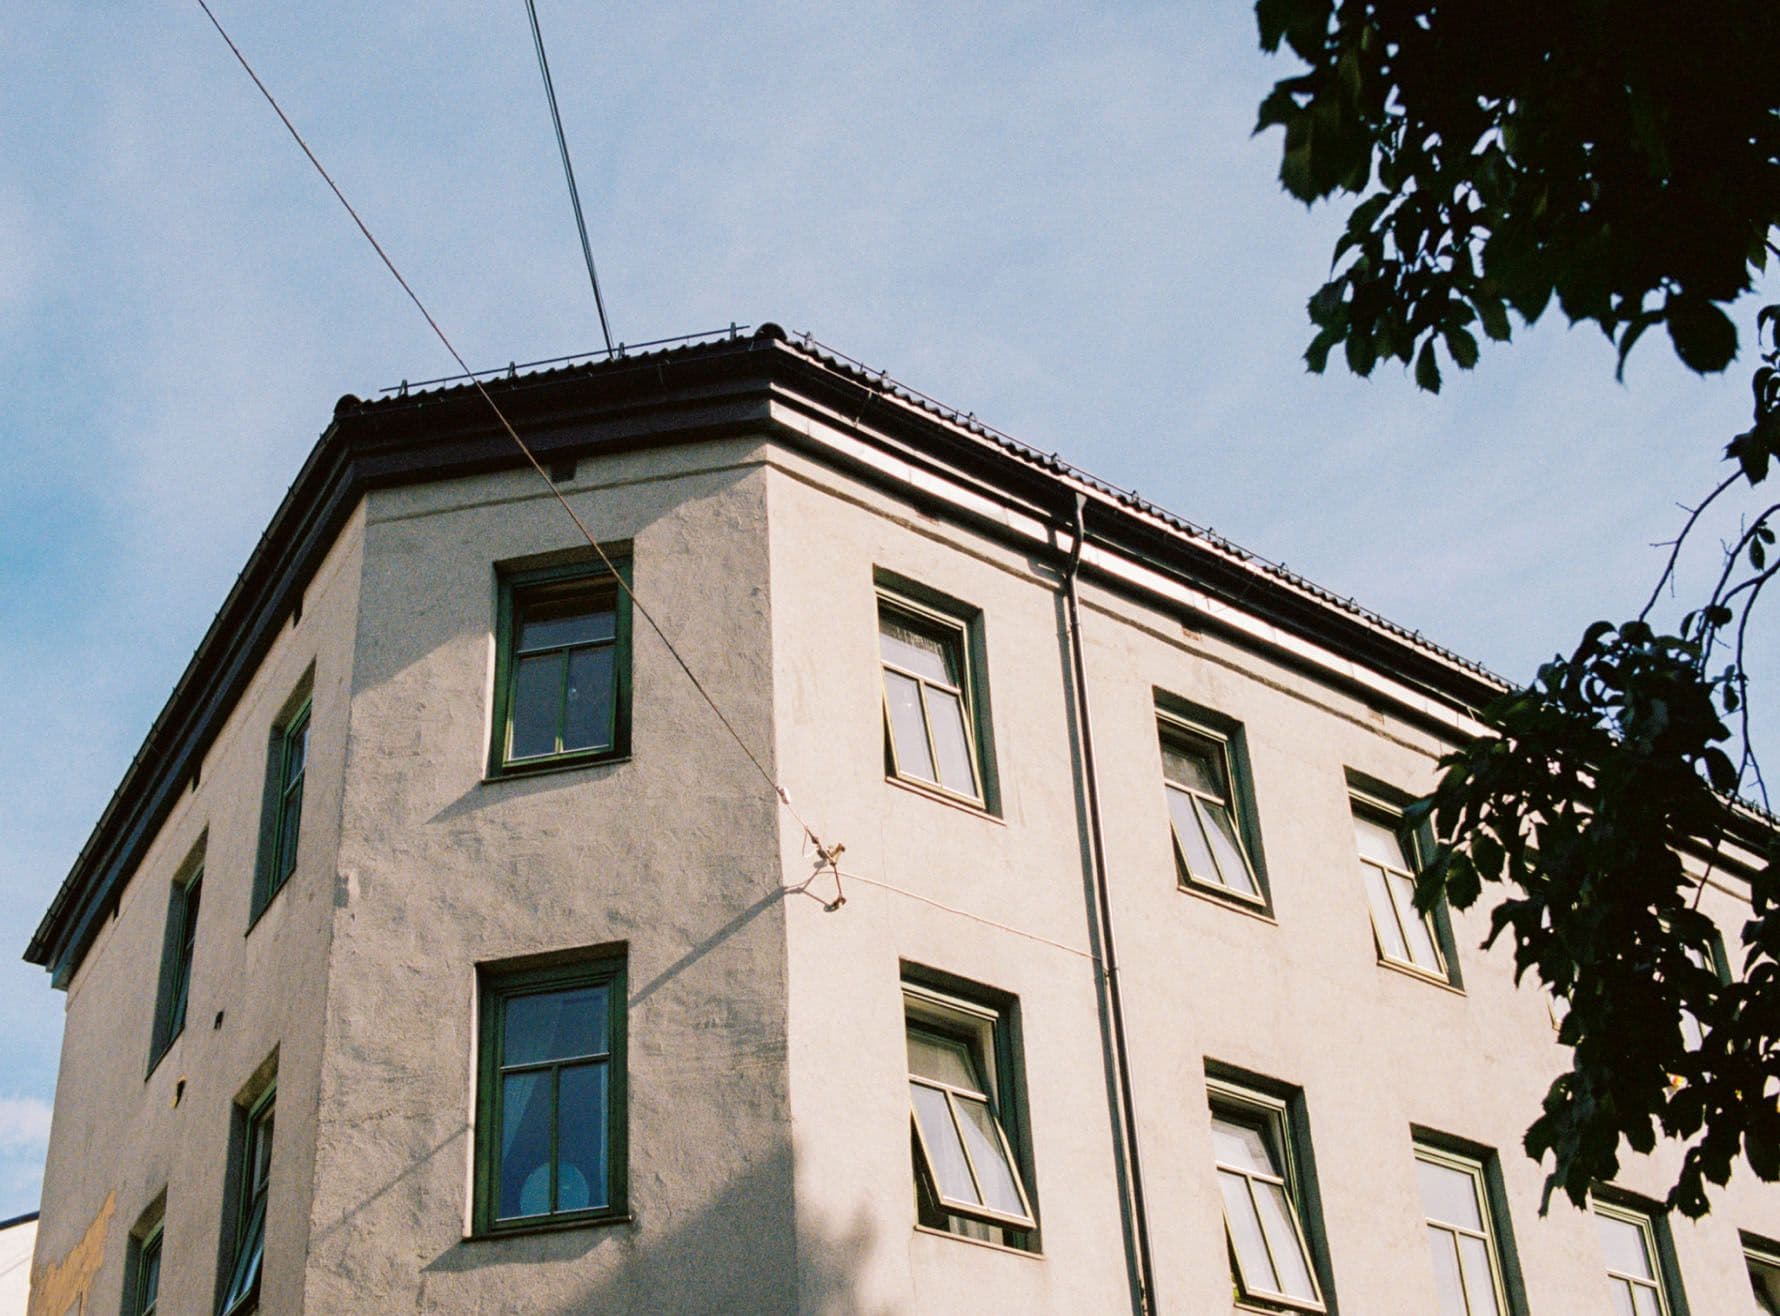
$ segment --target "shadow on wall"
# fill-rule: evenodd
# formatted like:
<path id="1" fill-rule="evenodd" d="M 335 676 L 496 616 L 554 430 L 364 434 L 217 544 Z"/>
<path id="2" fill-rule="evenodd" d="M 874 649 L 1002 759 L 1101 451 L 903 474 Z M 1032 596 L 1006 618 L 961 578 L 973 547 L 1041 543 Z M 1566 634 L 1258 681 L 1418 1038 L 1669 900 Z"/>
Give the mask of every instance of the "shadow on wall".
<path id="1" fill-rule="evenodd" d="M 865 1307 L 856 1294 L 858 1276 L 876 1231 L 862 1212 L 844 1230 L 806 1229 L 802 1252 L 792 1234 L 790 1153 L 782 1147 L 738 1176 L 704 1206 L 683 1216 L 650 1207 L 651 1199 L 670 1186 L 658 1176 L 632 1182 L 633 1222 L 454 1245 L 422 1269 L 420 1310 L 524 1311 L 539 1316 L 567 1316 L 584 1313 L 669 1314 L 682 1316 L 893 1316 L 889 1306 Z M 563 1270 L 595 1272 L 587 1279 L 562 1282 Z M 538 1285 L 540 1262 L 553 1277 Z"/>

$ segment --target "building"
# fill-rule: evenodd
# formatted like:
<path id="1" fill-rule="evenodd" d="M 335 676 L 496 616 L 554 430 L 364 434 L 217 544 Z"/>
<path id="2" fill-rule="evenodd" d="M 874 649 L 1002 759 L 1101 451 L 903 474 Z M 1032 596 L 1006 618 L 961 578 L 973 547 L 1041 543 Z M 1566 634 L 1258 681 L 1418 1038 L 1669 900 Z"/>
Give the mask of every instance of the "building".
<path id="1" fill-rule="evenodd" d="M 26 1313 L 29 1295 L 30 1265 L 33 1253 L 38 1213 L 33 1212 L 0 1221 L 0 1316 L 22 1316 Z"/>
<path id="2" fill-rule="evenodd" d="M 1500 684 L 1484 671 L 1162 512 L 767 325 L 755 333 L 487 383 L 602 547 L 598 557 L 468 384 L 340 404 L 28 947 L 67 992 L 67 1023 L 35 1267 L 34 1311 L 305 1312 L 1126 1312 L 1232 1312 L 1434 1313 L 1459 1284 L 1476 1313 L 1759 1313 L 1750 1278 L 1780 1235 L 1780 1194 L 1744 1170 L 1701 1223 L 1663 1216 L 1672 1148 L 1600 1191 L 1593 1210 L 1537 1213 L 1542 1173 L 1517 1148 L 1561 1056 L 1544 996 L 1512 984 L 1508 949 L 1480 952 L 1487 910 L 1418 919 L 1404 895 L 1418 844 L 1395 817 Z M 1735 865 L 1707 887 L 1703 906 L 1728 930 L 1742 918 Z"/>

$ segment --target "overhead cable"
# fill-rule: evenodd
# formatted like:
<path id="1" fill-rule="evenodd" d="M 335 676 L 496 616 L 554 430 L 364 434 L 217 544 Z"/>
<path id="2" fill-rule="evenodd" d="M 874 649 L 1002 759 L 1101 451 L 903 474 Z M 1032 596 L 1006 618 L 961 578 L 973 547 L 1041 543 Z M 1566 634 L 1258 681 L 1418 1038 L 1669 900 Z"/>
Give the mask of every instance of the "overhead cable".
<path id="1" fill-rule="evenodd" d="M 574 176 L 534 0 L 525 0 L 536 52 L 583 253 L 607 350 L 611 354 L 613 345 L 577 186 Z"/>
<path id="2" fill-rule="evenodd" d="M 789 795 L 729 719 L 653 615 L 649 611 L 479 379 L 475 377 L 462 356 L 354 208 L 204 0 L 196 1 L 269 105 L 436 336 L 482 398 L 504 430 L 572 520 L 633 607 L 643 617 L 735 743 L 828 864 L 841 847 L 828 848 L 792 804 Z"/>

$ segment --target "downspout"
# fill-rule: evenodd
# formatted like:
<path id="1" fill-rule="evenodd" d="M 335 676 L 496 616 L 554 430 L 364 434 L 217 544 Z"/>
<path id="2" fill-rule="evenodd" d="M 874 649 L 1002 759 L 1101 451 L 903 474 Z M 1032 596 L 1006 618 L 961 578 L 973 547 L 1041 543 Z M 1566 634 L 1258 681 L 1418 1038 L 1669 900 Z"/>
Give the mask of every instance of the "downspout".
<path id="1" fill-rule="evenodd" d="M 1112 916 L 1082 638 L 1078 579 L 1085 539 L 1085 494 L 1075 494 L 1073 540 L 1064 577 L 1075 709 L 1080 732 L 1082 789 L 1086 805 L 1091 875 L 1094 888 L 1104 990 L 1110 1027 L 1104 1041 L 1112 1056 L 1118 1096 L 1118 1148 L 1127 1170 L 1128 1191 L 1123 1222 L 1134 1271 L 1136 1310 L 1146 1316 L 1156 1313 L 1153 1264 L 1137 1141 L 1132 1083 Z"/>

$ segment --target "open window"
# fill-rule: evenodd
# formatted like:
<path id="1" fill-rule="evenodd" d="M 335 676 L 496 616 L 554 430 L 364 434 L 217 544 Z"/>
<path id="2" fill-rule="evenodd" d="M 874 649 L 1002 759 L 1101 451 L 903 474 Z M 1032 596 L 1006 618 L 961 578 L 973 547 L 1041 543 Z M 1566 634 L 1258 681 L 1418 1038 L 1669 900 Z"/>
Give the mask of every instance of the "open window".
<path id="1" fill-rule="evenodd" d="M 904 992 L 912 1141 L 919 1222 L 929 1227 L 1019 1247 L 1029 1247 L 1036 1220 L 1028 1180 L 1010 1007 L 905 980 Z"/>
<path id="2" fill-rule="evenodd" d="M 901 595 L 880 592 L 878 614 L 887 775 L 969 804 L 987 808 L 991 801 L 988 757 L 983 743 L 985 696 L 979 662 L 974 652 L 971 619 Z"/>
<path id="3" fill-rule="evenodd" d="M 269 1086 L 241 1112 L 243 1135 L 239 1142 L 239 1154 L 231 1170 L 237 1204 L 224 1293 L 219 1309 L 223 1316 L 238 1316 L 257 1309 L 265 1246 L 268 1202 L 275 1127 L 275 1087 Z"/>
<path id="4" fill-rule="evenodd" d="M 158 989 L 149 1064 L 151 1071 L 182 1031 L 185 1023 L 195 952 L 197 927 L 202 894 L 204 846 L 201 842 L 172 883 L 164 935 L 162 963 Z"/>
<path id="5" fill-rule="evenodd" d="M 1380 962 L 1456 986 L 1444 909 L 1424 914 L 1415 908 L 1415 886 L 1421 863 L 1421 839 L 1407 826 L 1399 808 L 1380 798 L 1353 792 L 1350 798 L 1359 865 Z"/>
<path id="6" fill-rule="evenodd" d="M 1252 804 L 1244 788 L 1231 735 L 1166 715 L 1158 717 L 1164 788 L 1170 815 L 1178 875 L 1181 885 L 1221 895 L 1264 910 L 1268 901 L 1252 848 L 1255 832 Z"/>
<path id="7" fill-rule="evenodd" d="M 1212 1149 L 1222 1202 L 1234 1284 L 1244 1304 L 1266 1310 L 1321 1313 L 1327 1309 L 1306 1222 L 1308 1203 L 1292 1125 L 1291 1104 L 1281 1098 L 1214 1079 L 1209 1086 Z"/>

